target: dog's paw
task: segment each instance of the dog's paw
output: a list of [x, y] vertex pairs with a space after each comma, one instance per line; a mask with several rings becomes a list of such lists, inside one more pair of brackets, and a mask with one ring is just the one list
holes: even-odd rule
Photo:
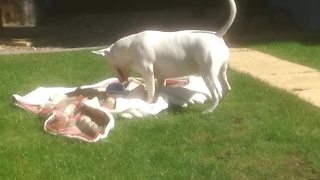
[[208, 109], [204, 111], [203, 110], [202, 114], [208, 114], [212, 112], [212, 111]]
[[203, 94], [199, 93], [194, 94], [190, 99], [189, 102], [193, 104], [203, 104], [207, 101], [207, 97]]
[[219, 103], [215, 103], [214, 105], [210, 107], [206, 110], [201, 113], [206, 114], [213, 112], [216, 108], [218, 104]]

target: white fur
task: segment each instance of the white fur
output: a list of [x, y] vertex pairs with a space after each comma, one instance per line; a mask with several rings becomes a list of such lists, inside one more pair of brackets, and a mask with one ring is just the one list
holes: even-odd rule
[[120, 80], [126, 80], [130, 74], [130, 70], [136, 71], [142, 75], [145, 82], [148, 95], [148, 101], [152, 103], [155, 93], [155, 85], [154, 80], [156, 77], [160, 83], [166, 78], [180, 77], [193, 74], [200, 74], [205, 82], [212, 96], [212, 106], [206, 111], [210, 112], [214, 110], [223, 96], [231, 89], [227, 79], [226, 70], [227, 72], [227, 61], [229, 57], [229, 50], [222, 37], [230, 27], [234, 20], [236, 12], [236, 6], [234, 0], [228, 0], [231, 7], [230, 16], [227, 23], [216, 33], [208, 31], [188, 30], [174, 32], [146, 31], [124, 37], [119, 40], [107, 48], [98, 51], [94, 51], [94, 53], [106, 56], [110, 65], [117, 71]]

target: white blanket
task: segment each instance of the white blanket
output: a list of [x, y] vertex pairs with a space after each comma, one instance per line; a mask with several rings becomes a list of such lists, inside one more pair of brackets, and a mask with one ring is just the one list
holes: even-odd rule
[[210, 93], [201, 77], [195, 76], [191, 76], [178, 79], [169, 79], [167, 85], [157, 87], [158, 97], [154, 103], [148, 103], [141, 98], [137, 97], [133, 97], [123, 96], [115, 98], [114, 107], [110, 108], [102, 106], [98, 97], [85, 97], [85, 95], [78, 95], [71, 97], [69, 93], [75, 92], [80, 89], [93, 89], [100, 94], [105, 92], [108, 86], [113, 83], [120, 83], [116, 78], [110, 78], [95, 84], [69, 88], [67, 87], [40, 87], [29, 93], [23, 96], [15, 94], [13, 96], [15, 105], [21, 107], [38, 115], [47, 117], [44, 125], [44, 129], [51, 134], [60, 135], [83, 140], [90, 142], [95, 142], [101, 139], [106, 138], [110, 131], [114, 126], [114, 121], [115, 117], [119, 116], [132, 119], [136, 117], [143, 117], [153, 115], [153, 116], [168, 108], [169, 104], [185, 107], [191, 104], [200, 103], [204, 103], [210, 99]]

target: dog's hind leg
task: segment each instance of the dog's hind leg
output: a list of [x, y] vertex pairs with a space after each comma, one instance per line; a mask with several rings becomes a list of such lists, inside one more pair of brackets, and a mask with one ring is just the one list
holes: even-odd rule
[[206, 113], [211, 112], [216, 108], [219, 103], [221, 98], [222, 98], [222, 87], [218, 77], [219, 73], [219, 69], [217, 67], [216, 69], [212, 66], [203, 66], [201, 69], [201, 73], [202, 77], [205, 82], [207, 87], [209, 90], [211, 94], [212, 106], [203, 113]]
[[221, 85], [218, 78], [216, 77], [207, 77], [206, 80], [204, 80], [211, 94], [212, 102], [212, 106], [204, 112], [205, 113], [211, 112], [216, 108], [220, 101], [222, 97], [221, 89]]
[[220, 59], [218, 55], [209, 49], [205, 48], [201, 51], [202, 52], [197, 54], [200, 55], [195, 58], [198, 63], [199, 70], [200, 74], [204, 81], [211, 95], [212, 106], [203, 113], [206, 113], [211, 112], [216, 108], [219, 103], [221, 98], [222, 98], [222, 87], [219, 78], [220, 71], [222, 63], [221, 61], [216, 61]]
[[231, 89], [231, 87], [228, 81], [227, 77], [227, 73], [228, 63], [226, 62], [224, 62], [221, 67], [219, 74], [219, 78], [222, 88], [222, 96], [224, 97]]

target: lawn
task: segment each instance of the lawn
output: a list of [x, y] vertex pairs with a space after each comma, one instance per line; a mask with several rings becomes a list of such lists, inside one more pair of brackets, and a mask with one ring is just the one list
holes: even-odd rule
[[213, 113], [209, 114], [200, 113], [209, 105], [194, 106], [186, 109], [171, 109], [157, 116], [134, 120], [118, 119], [115, 126], [107, 140], [92, 144], [46, 134], [42, 127], [43, 119], [39, 118], [12, 105], [10, 96], [15, 93], [24, 94], [39, 86], [74, 86], [97, 82], [111, 75], [103, 59], [86, 51], [73, 52], [0, 56], [0, 80], [2, 84], [0, 91], [0, 110], [1, 114], [0, 127], [0, 179], [286, 179], [320, 179], [320, 109], [309, 104], [288, 93], [271, 87], [247, 75], [230, 70], [229, 77], [232, 90]]
[[301, 39], [286, 41], [275, 41], [258, 43], [253, 45], [251, 45], [251, 48], [261, 51], [292, 62], [320, 70], [320, 35], [312, 37], [309, 37], [305, 39]]

